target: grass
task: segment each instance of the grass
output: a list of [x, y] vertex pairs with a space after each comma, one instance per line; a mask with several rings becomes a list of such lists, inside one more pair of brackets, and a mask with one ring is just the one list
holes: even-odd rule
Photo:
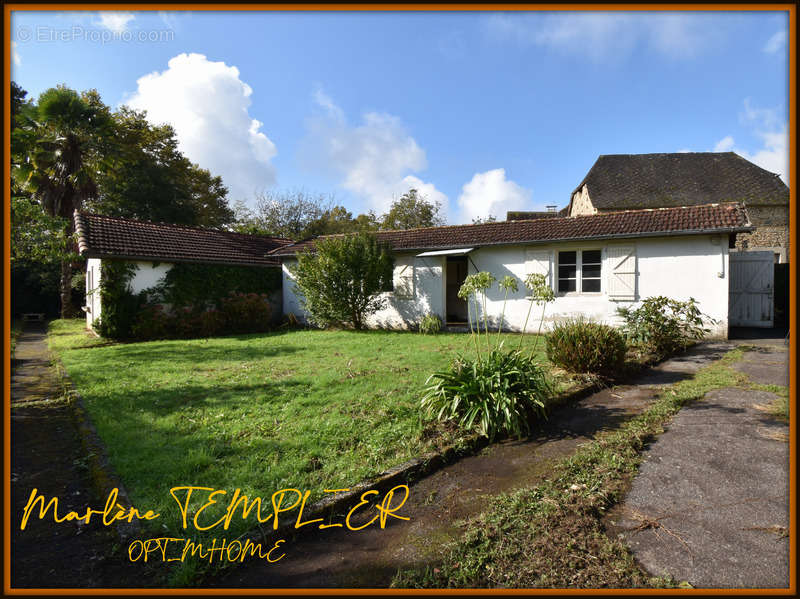
[[670, 386], [650, 408], [615, 431], [606, 433], [557, 464], [548, 480], [538, 486], [498, 496], [484, 513], [468, 521], [462, 537], [447, 546], [439, 566], [399, 571], [391, 586], [405, 588], [474, 588], [500, 587], [545, 588], [576, 587], [588, 588], [611, 587], [623, 588], [676, 586], [674, 580], [648, 577], [638, 566], [623, 541], [605, 535], [603, 523], [604, 514], [622, 498], [627, 485], [637, 471], [645, 445], [664, 430], [664, 426], [681, 407], [704, 396], [709, 390], [741, 384], [744, 377], [729, 366], [743, 356], [743, 349], [734, 349], [721, 360], [698, 371], [693, 377]]
[[[327, 331], [305, 330], [193, 340], [178, 340], [109, 345], [85, 333], [83, 321], [53, 321], [50, 330], [50, 347], [61, 359], [105, 443], [112, 464], [126, 486], [134, 505], [161, 513], [157, 522], [177, 534], [180, 515], [168, 489], [183, 485], [199, 485], [232, 491], [238, 487], [249, 496], [267, 497], [283, 487], [312, 491], [310, 503], [322, 496], [322, 489], [349, 487], [388, 468], [460, 440], [453, 428], [427, 423], [420, 419], [419, 396], [429, 373], [445, 368], [455, 352], [470, 352], [467, 334], [424, 335], [382, 331]], [[525, 337], [524, 345], [530, 347], [536, 336]], [[544, 344], [540, 339], [538, 357], [543, 360]], [[510, 341], [519, 336], [505, 335]]]

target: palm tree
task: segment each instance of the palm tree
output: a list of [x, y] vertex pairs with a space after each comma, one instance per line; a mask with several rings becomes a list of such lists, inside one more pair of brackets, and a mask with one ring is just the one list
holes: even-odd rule
[[61, 256], [61, 272], [60, 289], [62, 318], [72, 316], [71, 295], [72, 263], [74, 258], [74, 229], [73, 212], [81, 207], [84, 201], [97, 197], [97, 189], [94, 176], [108, 149], [103, 147], [109, 138], [107, 129], [111, 122], [107, 108], [99, 101], [99, 97], [91, 92], [82, 96], [69, 88], [58, 86], [42, 93], [37, 104], [25, 105], [18, 116], [13, 176], [19, 186], [36, 201], [47, 215], [62, 220], [62, 230], [52, 232], [65, 238], [65, 247], [73, 250]]

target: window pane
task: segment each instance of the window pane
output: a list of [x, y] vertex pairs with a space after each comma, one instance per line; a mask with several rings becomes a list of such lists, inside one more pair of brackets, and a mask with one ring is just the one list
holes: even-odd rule
[[588, 265], [584, 264], [582, 270], [582, 274], [583, 278], [599, 278], [601, 275], [601, 265]]
[[560, 279], [558, 283], [558, 289], [560, 293], [567, 292], [572, 292], [576, 291], [576, 279]]
[[600, 279], [584, 279], [582, 282], [582, 292], [600, 292], [601, 283]]
[[561, 251], [558, 255], [559, 264], [576, 264], [576, 251]]
[[590, 251], [583, 251], [582, 256], [582, 264], [601, 264], [601, 250], [592, 250]]
[[565, 278], [575, 278], [576, 276], [577, 269], [575, 265], [560, 265], [558, 270], [560, 279]]

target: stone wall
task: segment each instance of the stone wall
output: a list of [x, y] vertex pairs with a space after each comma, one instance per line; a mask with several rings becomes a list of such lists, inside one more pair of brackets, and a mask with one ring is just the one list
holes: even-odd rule
[[587, 215], [596, 214], [597, 210], [593, 205], [589, 197], [587, 186], [583, 185], [580, 190], [573, 194], [568, 216]]
[[747, 210], [751, 223], [757, 229], [752, 233], [741, 233], [737, 235], [736, 244], [736, 250], [768, 250], [781, 254], [780, 262], [787, 262], [789, 253], [789, 206], [747, 206]]

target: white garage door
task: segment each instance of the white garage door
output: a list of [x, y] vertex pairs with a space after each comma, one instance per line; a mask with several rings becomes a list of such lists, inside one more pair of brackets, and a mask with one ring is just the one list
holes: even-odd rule
[[729, 322], [730, 326], [743, 326], [768, 328], [773, 327], [774, 315], [774, 256], [772, 252], [730, 252]]

